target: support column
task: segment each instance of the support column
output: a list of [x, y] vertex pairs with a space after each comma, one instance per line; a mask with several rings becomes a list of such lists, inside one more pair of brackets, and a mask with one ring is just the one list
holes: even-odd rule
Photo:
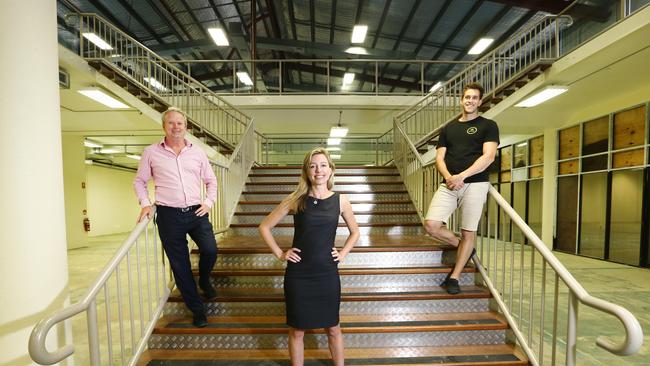
[[[0, 134], [0, 191], [2, 203], [0, 254], [0, 293], [2, 297], [0, 316], [0, 365], [25, 365], [33, 364], [28, 354], [28, 338], [35, 323], [47, 314], [62, 307], [67, 297], [67, 264], [61, 139], [60, 106], [58, 83], [58, 51], [56, 1], [22, 0], [4, 2], [0, 14], [0, 47], [3, 51], [0, 61], [0, 100], [2, 115]], [[69, 333], [61, 327], [48, 337], [48, 345], [51, 350], [61, 345]]]
[[544, 148], [543, 185], [542, 200], [543, 204], [542, 213], [542, 234], [541, 239], [551, 250], [553, 247], [553, 242], [557, 202], [556, 200], [557, 188], [557, 129], [552, 128], [544, 130]]

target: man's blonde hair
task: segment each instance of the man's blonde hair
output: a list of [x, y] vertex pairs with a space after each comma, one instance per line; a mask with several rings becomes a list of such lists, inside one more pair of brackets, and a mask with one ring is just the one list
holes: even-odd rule
[[170, 107], [162, 113], [161, 117], [161, 121], [164, 125], [166, 115], [167, 115], [172, 112], [176, 112], [182, 115], [186, 125], [187, 125], [187, 116], [185, 112], [179, 108], [175, 107]]

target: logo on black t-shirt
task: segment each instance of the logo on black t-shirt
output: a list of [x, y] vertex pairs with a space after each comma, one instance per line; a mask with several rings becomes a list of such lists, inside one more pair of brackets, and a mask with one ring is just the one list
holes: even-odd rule
[[478, 130], [477, 127], [471, 127], [466, 130], [467, 135], [468, 134], [471, 135], [477, 133]]

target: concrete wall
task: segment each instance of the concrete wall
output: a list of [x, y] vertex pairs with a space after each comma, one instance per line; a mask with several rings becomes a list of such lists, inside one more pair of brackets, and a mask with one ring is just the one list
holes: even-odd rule
[[87, 186], [88, 217], [91, 223], [90, 237], [131, 231], [136, 223], [136, 219], [140, 209], [135, 196], [132, 183], [135, 173], [131, 172], [93, 165], [89, 165], [86, 172]]
[[87, 234], [84, 230], [83, 225], [83, 211], [87, 209], [86, 171], [85, 156], [84, 137], [77, 135], [69, 135], [63, 134], [62, 139], [63, 167], [66, 228], [67, 245], [68, 249], [72, 249], [82, 247], [87, 244]]

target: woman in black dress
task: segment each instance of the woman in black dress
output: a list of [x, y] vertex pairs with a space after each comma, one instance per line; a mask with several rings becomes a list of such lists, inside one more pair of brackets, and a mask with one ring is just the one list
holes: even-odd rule
[[[343, 338], [339, 322], [340, 295], [341, 289], [337, 266], [346, 256], [359, 238], [359, 230], [349, 201], [345, 195], [341, 195], [332, 191], [334, 172], [335, 168], [327, 151], [322, 148], [316, 148], [305, 156], [298, 188], [281, 202], [263, 221], [259, 227], [260, 234], [277, 258], [287, 262], [284, 283], [287, 323], [289, 327], [289, 351], [293, 366], [302, 366], [304, 362], [304, 334], [307, 329], [324, 328], [328, 338], [330, 352], [335, 366], [344, 366]], [[285, 252], [279, 247], [270, 231], [288, 214], [294, 214], [294, 235], [292, 247]], [[338, 250], [334, 245], [340, 215], [344, 218], [350, 233], [342, 249]]]

